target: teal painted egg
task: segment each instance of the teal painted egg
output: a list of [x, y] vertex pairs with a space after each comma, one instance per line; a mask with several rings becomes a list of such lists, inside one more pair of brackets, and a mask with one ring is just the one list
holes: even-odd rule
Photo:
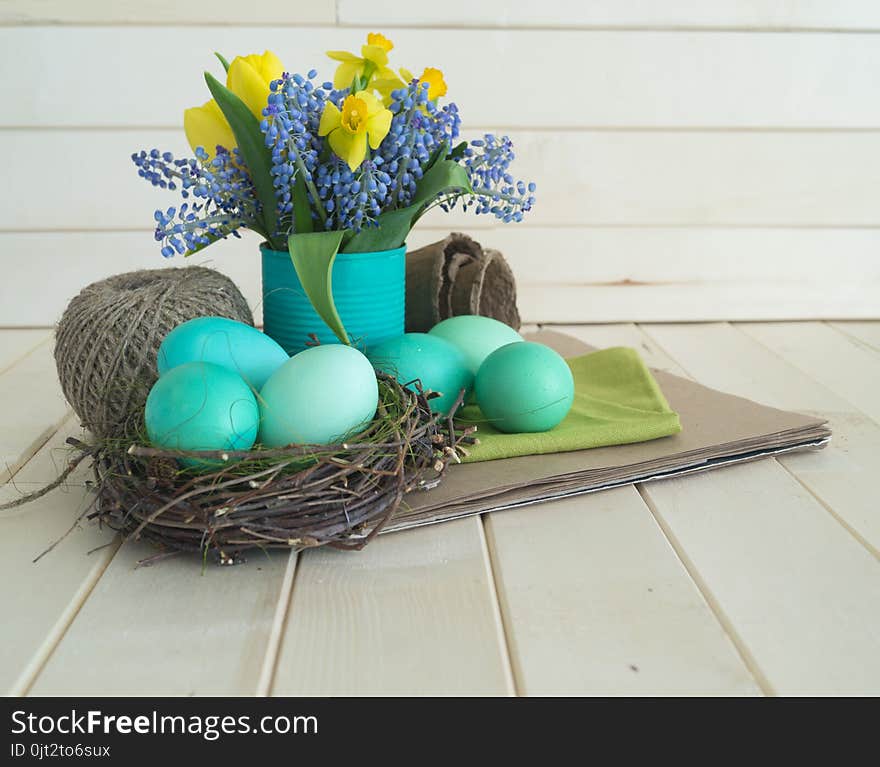
[[[259, 410], [255, 396], [246, 382], [238, 374], [218, 365], [200, 362], [190, 362], [175, 367], [156, 381], [147, 398], [144, 415], [147, 432], [151, 443], [157, 446], [177, 450], [247, 450], [255, 443], [259, 425]], [[190, 466], [198, 462], [183, 461]]]
[[475, 380], [476, 399], [484, 415], [495, 428], [508, 433], [548, 431], [558, 425], [570, 411], [574, 397], [574, 380], [569, 366], [559, 354], [545, 345], [529, 342], [519, 342], [503, 346], [488, 356], [480, 368]]
[[476, 375], [481, 365], [488, 355], [500, 347], [515, 342], [522, 342], [522, 336], [507, 325], [495, 319], [474, 315], [462, 315], [443, 320], [429, 331], [430, 335], [445, 339], [457, 347], [463, 354], [472, 374]]
[[205, 362], [212, 363], [236, 372], [256, 390], [260, 389], [268, 379], [289, 357], [282, 347], [271, 338], [252, 326], [226, 318], [210, 316], [192, 319], [179, 325], [166, 335], [158, 351], [157, 364], [160, 376], [180, 365], [190, 362]]
[[272, 375], [261, 390], [259, 395], [261, 415], [260, 442], [267, 447], [279, 447], [291, 444], [332, 444], [341, 441], [365, 428], [376, 413], [378, 402], [378, 386], [374, 370], [368, 359], [359, 350], [340, 344], [326, 344], [307, 349], [293, 356]]
[[455, 346], [441, 337], [422, 333], [409, 333], [385, 341], [370, 348], [366, 354], [376, 369], [394, 377], [402, 384], [410, 384], [409, 388], [415, 391], [416, 387], [412, 382], [419, 380], [423, 389], [439, 392], [443, 395], [429, 400], [432, 411], [446, 414], [454, 404], [461, 389], [470, 390], [473, 382], [473, 376], [461, 351]]

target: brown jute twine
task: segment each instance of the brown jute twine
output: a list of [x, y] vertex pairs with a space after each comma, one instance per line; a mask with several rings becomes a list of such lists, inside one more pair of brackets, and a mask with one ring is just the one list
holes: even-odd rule
[[117, 275], [87, 286], [69, 303], [56, 330], [55, 359], [63, 392], [85, 427], [99, 438], [114, 437], [130, 415], [141, 412], [150, 388], [157, 378], [156, 362], [158, 347], [167, 333], [182, 322], [201, 316], [222, 316], [253, 325], [253, 316], [243, 296], [231, 280], [217, 272], [201, 266], [138, 271]]
[[516, 285], [512, 271], [501, 253], [497, 250], [485, 249], [476, 241], [462, 233], [453, 233], [444, 239], [407, 254], [406, 289], [406, 331], [411, 332], [425, 332], [442, 320], [453, 316], [472, 314], [494, 318], [518, 330], [522, 324], [516, 304]]

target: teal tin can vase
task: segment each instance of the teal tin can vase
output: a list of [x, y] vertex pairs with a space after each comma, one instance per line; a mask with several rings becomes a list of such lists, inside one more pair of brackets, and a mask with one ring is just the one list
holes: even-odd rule
[[[353, 345], [362, 350], [368, 347], [404, 333], [405, 311], [405, 278], [406, 246], [397, 249], [367, 253], [338, 253], [332, 271], [332, 291], [337, 311]], [[314, 334], [322, 344], [339, 343], [338, 339], [314, 310], [295, 271], [289, 253], [261, 247], [264, 331], [291, 355], [304, 350]]]

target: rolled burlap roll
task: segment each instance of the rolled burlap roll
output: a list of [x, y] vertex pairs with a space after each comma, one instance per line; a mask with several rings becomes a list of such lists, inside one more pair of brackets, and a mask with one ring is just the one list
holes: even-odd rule
[[210, 269], [195, 266], [138, 271], [117, 275], [87, 286], [70, 302], [56, 330], [55, 360], [63, 392], [85, 427], [101, 438], [113, 437], [123, 431], [127, 419], [141, 415], [150, 388], [158, 376], [156, 361], [158, 348], [167, 333], [182, 322], [201, 316], [222, 316], [252, 325], [253, 317], [244, 297], [228, 277]]
[[425, 332], [442, 320], [454, 316], [472, 314], [492, 317], [518, 330], [521, 324], [520, 316], [516, 306], [516, 286], [512, 271], [501, 253], [496, 250], [484, 250], [480, 244], [465, 234], [451, 233], [447, 238], [407, 254], [406, 293], [406, 331], [411, 332]]

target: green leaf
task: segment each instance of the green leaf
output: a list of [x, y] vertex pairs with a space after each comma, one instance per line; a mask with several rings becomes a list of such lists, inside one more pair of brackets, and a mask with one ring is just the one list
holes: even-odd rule
[[424, 169], [426, 171], [433, 167], [439, 159], [446, 159], [449, 153], [449, 145], [448, 141], [443, 141], [434, 151], [431, 155]]
[[414, 200], [414, 204], [421, 204], [422, 209], [438, 197], [448, 194], [466, 194], [472, 192], [466, 169], [453, 160], [444, 159], [436, 162], [423, 176], [417, 184]]
[[464, 194], [472, 192], [465, 168], [450, 160], [437, 160], [424, 175], [417, 185], [413, 201], [409, 207], [384, 212], [377, 217], [377, 226], [362, 229], [344, 246], [344, 252], [372, 252], [396, 248], [403, 245], [413, 225], [421, 216], [430, 203], [439, 197], [448, 194]]
[[237, 141], [238, 147], [245, 162], [262, 209], [260, 218], [264, 231], [271, 235], [277, 230], [277, 204], [271, 176], [271, 151], [266, 145], [257, 120], [240, 98], [214, 78], [210, 73], [205, 72], [205, 79], [214, 98], [227, 120]]
[[294, 267], [306, 294], [317, 313], [340, 340], [347, 345], [350, 341], [337, 311], [332, 293], [332, 269], [344, 231], [327, 231], [326, 232], [296, 233], [289, 236], [288, 247]]
[[313, 223], [306, 185], [305, 179], [302, 173], [298, 173], [296, 178], [293, 195], [294, 232], [298, 233], [308, 233], [313, 231]]
[[230, 65], [223, 55], [215, 51], [214, 54], [223, 66], [225, 71], [228, 72], [230, 67]]
[[457, 145], [453, 148], [449, 155], [449, 159], [453, 160], [457, 160], [462, 158], [468, 145], [466, 141], [462, 141]]
[[368, 253], [394, 249], [402, 246], [413, 224], [413, 217], [418, 213], [420, 205], [412, 205], [405, 208], [384, 212], [377, 217], [377, 226], [364, 227], [346, 243], [343, 250], [348, 253]]

